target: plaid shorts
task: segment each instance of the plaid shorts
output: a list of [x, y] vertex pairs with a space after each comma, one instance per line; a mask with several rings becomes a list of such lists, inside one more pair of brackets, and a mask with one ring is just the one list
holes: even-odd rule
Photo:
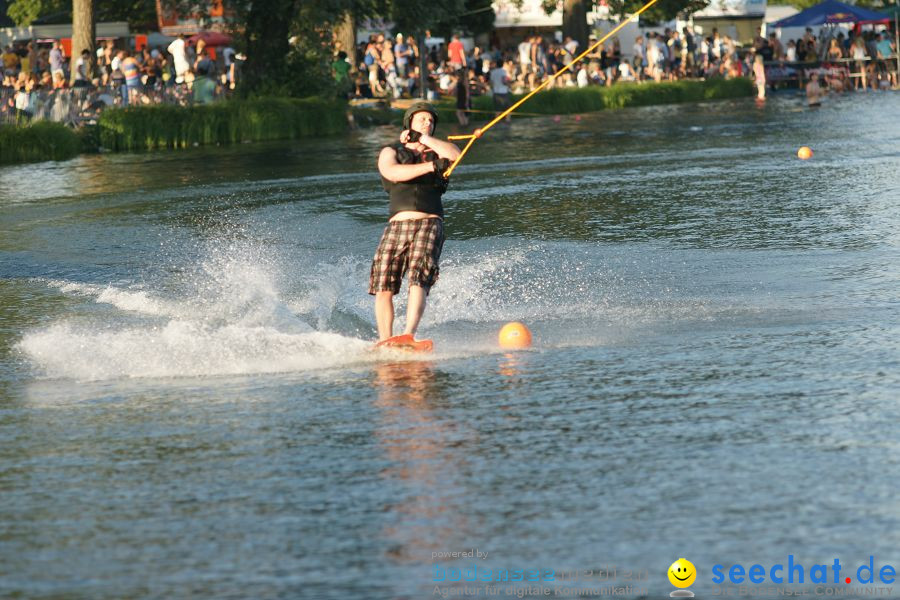
[[427, 293], [437, 280], [439, 273], [439, 260], [444, 240], [442, 219], [437, 218], [390, 221], [385, 229], [373, 260], [370, 274], [369, 295], [381, 291], [391, 291], [394, 295], [399, 292], [404, 274], [408, 272], [410, 285], [417, 285], [423, 287]]

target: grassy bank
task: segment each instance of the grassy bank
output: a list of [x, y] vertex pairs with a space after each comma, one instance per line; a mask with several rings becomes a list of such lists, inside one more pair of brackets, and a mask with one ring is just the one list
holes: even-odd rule
[[[26, 127], [0, 126], [0, 164], [20, 162], [69, 159], [82, 152], [96, 151], [99, 146], [111, 151], [131, 151], [287, 139], [342, 133], [348, 130], [347, 105], [341, 101], [326, 99], [259, 98], [251, 100], [230, 100], [208, 105], [185, 107], [166, 105], [150, 105], [103, 111], [97, 127], [87, 127], [77, 133], [60, 124], [41, 122]], [[756, 90], [746, 77], [731, 80], [687, 81], [636, 84], [618, 84], [612, 87], [562, 88], [542, 91], [522, 106], [522, 112], [553, 115], [662, 104], [708, 101], [750, 96]], [[367, 109], [355, 108], [351, 111], [358, 126], [399, 123], [403, 112], [384, 108]], [[473, 99], [473, 108], [478, 111], [471, 116], [475, 120], [487, 120], [493, 116], [492, 98], [484, 96]], [[443, 123], [455, 122], [455, 103], [449, 99], [438, 103]]]
[[0, 164], [42, 161], [47, 160], [66, 160], [77, 156], [82, 150], [82, 140], [79, 134], [62, 124], [44, 121], [40, 121], [26, 126], [0, 126]]
[[[556, 88], [539, 92], [520, 107], [523, 112], [552, 115], [582, 113], [613, 109], [654, 105], [719, 100], [751, 96], [756, 92], [754, 86], [748, 78], [716, 79], [704, 81], [681, 81], [637, 84], [621, 83], [610, 87], [592, 86], [584, 88]], [[493, 102], [491, 97], [473, 97], [473, 109], [481, 111], [493, 111]], [[441, 118], [447, 122], [455, 119], [455, 103], [443, 101], [440, 105]], [[475, 113], [471, 116], [475, 120], [488, 120], [494, 114]], [[523, 96], [513, 96], [513, 102]]]
[[246, 141], [259, 141], [292, 139], [309, 136], [340, 133], [347, 130], [346, 103], [321, 99], [261, 98], [250, 100], [230, 100], [207, 105], [184, 107], [165, 105], [142, 106], [107, 110], [101, 116], [98, 127], [101, 147], [115, 151], [127, 151], [166, 148], [178, 148], [196, 145], [240, 143]]

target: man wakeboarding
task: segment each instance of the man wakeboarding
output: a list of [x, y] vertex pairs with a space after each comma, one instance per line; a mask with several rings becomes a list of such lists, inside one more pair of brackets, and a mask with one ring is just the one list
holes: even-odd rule
[[[375, 254], [370, 271], [369, 295], [375, 295], [375, 313], [379, 339], [376, 347], [394, 347], [418, 350], [431, 350], [430, 340], [415, 341], [415, 334], [425, 309], [427, 295], [438, 278], [440, 256], [444, 240], [442, 195], [448, 189], [444, 173], [461, 153], [456, 144], [432, 137], [439, 117], [430, 103], [419, 101], [412, 104], [404, 115], [399, 142], [383, 148], [379, 154], [378, 167], [383, 186], [389, 196], [390, 217]], [[409, 290], [406, 324], [403, 335], [393, 336], [394, 296], [399, 292], [404, 274], [408, 274]]]

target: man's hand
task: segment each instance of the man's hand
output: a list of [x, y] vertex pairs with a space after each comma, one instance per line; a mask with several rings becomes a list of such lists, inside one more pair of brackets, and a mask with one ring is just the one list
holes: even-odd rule
[[448, 170], [452, 163], [453, 162], [446, 158], [439, 158], [433, 161], [433, 166], [435, 174], [443, 178], [444, 177], [444, 173]]
[[401, 134], [400, 139], [401, 143], [418, 143], [422, 136], [420, 132], [413, 130], [404, 130]]

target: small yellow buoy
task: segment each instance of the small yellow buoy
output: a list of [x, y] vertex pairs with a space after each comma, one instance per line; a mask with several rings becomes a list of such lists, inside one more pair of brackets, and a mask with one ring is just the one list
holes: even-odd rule
[[511, 349], [515, 349], [530, 348], [532, 341], [532, 335], [528, 328], [521, 322], [510, 322], [503, 326], [500, 331], [498, 337], [499, 344], [502, 348]]
[[809, 159], [813, 156], [813, 152], [808, 146], [803, 146], [797, 151], [797, 155], [800, 159], [805, 160]]

